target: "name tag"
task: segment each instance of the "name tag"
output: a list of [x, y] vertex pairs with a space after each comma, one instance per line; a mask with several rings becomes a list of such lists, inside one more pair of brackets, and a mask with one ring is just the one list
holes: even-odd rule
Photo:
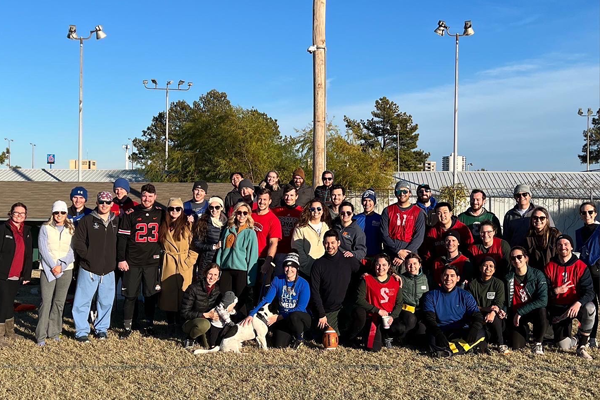
[[487, 292], [487, 299], [495, 299], [495, 292]]
[[421, 286], [421, 290], [427, 290], [427, 286]]

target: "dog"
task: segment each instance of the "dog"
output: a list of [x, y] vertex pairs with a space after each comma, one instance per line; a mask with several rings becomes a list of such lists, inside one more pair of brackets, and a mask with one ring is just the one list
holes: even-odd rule
[[208, 350], [204, 349], [199, 349], [194, 351], [194, 354], [204, 354], [217, 351], [241, 353], [242, 343], [248, 340], [256, 339], [260, 349], [264, 350], [268, 349], [266, 338], [268, 331], [268, 326], [267, 324], [268, 318], [275, 315], [269, 309], [269, 302], [259, 309], [259, 310], [252, 320], [251, 324], [248, 324], [242, 327], [241, 322], [237, 324], [237, 331], [233, 336], [222, 339], [220, 345]]

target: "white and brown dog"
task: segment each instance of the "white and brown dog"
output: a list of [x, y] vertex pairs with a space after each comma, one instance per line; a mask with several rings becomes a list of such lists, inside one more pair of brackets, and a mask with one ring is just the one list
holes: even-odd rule
[[233, 336], [225, 338], [222, 340], [220, 345], [208, 350], [204, 349], [199, 349], [194, 351], [194, 354], [204, 354], [219, 351], [228, 352], [233, 351], [239, 354], [244, 341], [255, 339], [262, 350], [267, 350], [266, 336], [268, 332], [268, 326], [267, 322], [268, 318], [274, 315], [269, 309], [269, 303], [266, 303], [255, 315], [251, 323], [244, 326], [241, 325], [241, 322], [237, 324], [237, 331]]

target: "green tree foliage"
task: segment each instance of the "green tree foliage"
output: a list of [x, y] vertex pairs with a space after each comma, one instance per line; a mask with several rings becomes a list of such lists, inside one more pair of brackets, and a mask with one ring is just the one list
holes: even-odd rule
[[440, 193], [437, 199], [440, 202], [447, 202], [453, 205], [454, 211], [454, 215], [458, 215], [462, 211], [466, 210], [467, 206], [469, 205], [470, 193], [466, 186], [462, 183], [458, 183], [454, 186], [451, 185], [440, 188]]
[[422, 170], [424, 164], [430, 154], [416, 148], [419, 137], [417, 124], [413, 123], [412, 116], [400, 110], [398, 105], [384, 96], [375, 102], [375, 110], [371, 112], [372, 119], [356, 121], [345, 116], [344, 121], [346, 125], [346, 129], [352, 132], [354, 139], [369, 151], [379, 151], [385, 159], [387, 164], [394, 165], [393, 170], [397, 169], [397, 152], [399, 140], [400, 152], [400, 170], [405, 171], [411, 171]]
[[8, 160], [9, 150], [7, 147], [5, 150], [0, 153], [0, 165], [1, 165], [5, 164]]
[[[592, 119], [592, 125], [590, 128], [590, 164], [596, 164], [600, 163], [600, 118], [597, 117]], [[583, 133], [584, 143], [582, 147], [582, 154], [577, 155], [582, 165], [583, 164], [587, 164], [587, 130], [584, 130]]]

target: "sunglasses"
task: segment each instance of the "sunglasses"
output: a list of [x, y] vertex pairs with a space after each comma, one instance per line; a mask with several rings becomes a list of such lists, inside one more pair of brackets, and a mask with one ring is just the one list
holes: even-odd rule
[[167, 208], [169, 212], [176, 211], [176, 212], [180, 212], [182, 211], [182, 207], [169, 207]]
[[409, 193], [411, 191], [407, 190], [400, 190], [396, 192], [396, 195], [405, 195]]
[[111, 199], [110, 201], [104, 200], [99, 200], [98, 203], [100, 205], [109, 205], [113, 203], [113, 202]]
[[320, 207], [312, 207], [308, 210], [310, 210], [310, 212], [321, 212], [322, 210], [322, 208]]
[[331, 177], [325, 177], [321, 179], [324, 181], [333, 181], [333, 178]]
[[518, 193], [513, 197], [518, 198], [522, 197], [525, 198], [530, 194], [526, 193]]
[[220, 210], [221, 208], [222, 207], [218, 205], [216, 206], [209, 206], [209, 210]]
[[247, 216], [248, 215], [248, 211], [236, 211], [236, 215], [240, 216], [241, 215]]
[[586, 210], [588, 211], [583, 210], [585, 211], [580, 211], [580, 215], [586, 215], [586, 213], [591, 216], [592, 215], [596, 212], [593, 210]]
[[542, 221], [542, 222], [546, 220], [546, 217], [544, 216], [533, 216], [531, 217], [533, 221]]
[[67, 213], [68, 212], [60, 211], [56, 211], [51, 214], [55, 215], [59, 215], [58, 214], [62, 215], [66, 215]]
[[350, 216], [353, 215], [353, 212], [349, 211], [343, 211], [339, 213], [341, 214], [340, 215]]
[[511, 261], [522, 260], [524, 257], [524, 255], [520, 254], [521, 255], [511, 256], [510, 257]]

